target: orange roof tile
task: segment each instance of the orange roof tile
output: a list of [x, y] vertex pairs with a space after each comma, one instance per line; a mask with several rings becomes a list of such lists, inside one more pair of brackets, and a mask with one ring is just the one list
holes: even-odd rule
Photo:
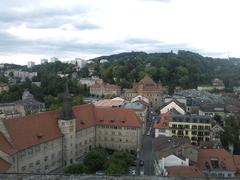
[[138, 117], [134, 111], [135, 110], [130, 109], [116, 108], [101, 108], [95, 107], [95, 110], [96, 124], [119, 126], [126, 126], [140, 128], [142, 123], [142, 122]]
[[106, 83], [105, 82], [103, 83], [98, 84], [100, 83], [93, 84], [95, 85], [90, 86], [90, 88], [102, 88], [114, 90], [119, 90], [120, 88], [118, 85]]
[[239, 172], [240, 170], [240, 155], [233, 155], [234, 162], [236, 167]]
[[138, 92], [146, 91], [150, 91], [154, 92], [156, 91], [160, 91], [162, 90], [162, 86], [160, 82], [158, 83], [154, 82], [151, 77], [147, 74], [145, 74], [144, 78], [141, 80], [136, 84], [134, 84], [133, 89], [134, 89]]
[[203, 177], [204, 175], [203, 173], [198, 167], [194, 166], [170, 166], [172, 167], [167, 167], [168, 176], [183, 177]]
[[[34, 145], [39, 144], [59, 138], [63, 136], [58, 126], [59, 112], [55, 111], [50, 112], [46, 112], [23, 117], [16, 118], [12, 119], [4, 120], [4, 123], [12, 140], [13, 146], [10, 145], [5, 137], [0, 132], [0, 150], [1, 150], [9, 154], [14, 153], [17, 151], [25, 149]], [[110, 108], [98, 108], [91, 104], [82, 105], [73, 107], [73, 112], [75, 116], [76, 120], [76, 130], [90, 127], [96, 124], [111, 125], [116, 126], [141, 127], [142, 121], [139, 119], [134, 111], [130, 109], [126, 109], [116, 108], [118, 109]]]
[[154, 128], [159, 129], [165, 129], [169, 127], [169, 123], [171, 119], [171, 114], [172, 113], [169, 112], [161, 114], [160, 119], [157, 121], [156, 122], [154, 125]]
[[44, 112], [46, 113], [41, 113], [23, 117], [12, 119], [8, 119], [3, 121], [9, 133], [15, 148], [19, 150], [25, 149], [33, 145], [39, 144], [55, 139], [59, 138], [63, 135], [58, 127], [58, 112]]
[[233, 155], [229, 152], [222, 148], [223, 149], [199, 149], [198, 156], [198, 160], [197, 164], [200, 169], [204, 170], [208, 170], [208, 168], [213, 169], [215, 168], [212, 165], [211, 160], [216, 159], [214, 160], [218, 160], [219, 163], [218, 164], [220, 169], [224, 169], [230, 171], [236, 171], [236, 166], [233, 159]]
[[74, 106], [73, 108], [73, 112], [75, 116], [76, 120], [76, 130], [82, 129], [83, 128], [87, 128], [93, 126], [95, 123], [94, 109], [94, 105], [92, 104], [84, 104], [86, 105]]
[[7, 171], [11, 166], [11, 164], [1, 158], [0, 159], [0, 173], [6, 173]]

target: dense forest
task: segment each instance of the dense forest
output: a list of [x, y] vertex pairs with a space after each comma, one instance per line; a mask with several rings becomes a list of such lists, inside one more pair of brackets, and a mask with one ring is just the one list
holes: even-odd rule
[[[210, 85], [213, 78], [218, 78], [223, 79], [226, 86], [230, 91], [233, 86], [238, 86], [240, 83], [239, 79], [240, 77], [240, 66], [238, 63], [239, 59], [222, 59], [218, 58], [204, 57], [196, 53], [181, 50], [176, 53], [171, 52], [167, 53], [154, 53], [136, 52], [122, 53], [114, 55], [100, 57], [90, 60], [93, 62], [81, 70], [81, 75], [84, 77], [88, 76], [89, 72], [88, 71], [89, 67], [95, 70], [93, 75], [98, 75], [105, 81], [111, 83], [115, 83], [119, 85], [123, 88], [129, 88], [134, 81], [138, 81], [147, 73], [156, 81], [161, 81], [163, 85], [169, 86], [170, 94], [176, 86], [180, 86], [183, 88], [195, 88], [199, 85]], [[102, 59], [108, 60], [108, 62], [100, 63]]]

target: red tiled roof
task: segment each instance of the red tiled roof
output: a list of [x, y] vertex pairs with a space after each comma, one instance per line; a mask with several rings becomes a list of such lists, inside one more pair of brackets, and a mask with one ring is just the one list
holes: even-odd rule
[[0, 132], [0, 150], [7, 154], [13, 154], [16, 152], [16, 148], [15, 150], [12, 145], [8, 142], [4, 135]]
[[157, 121], [156, 122], [154, 126], [154, 128], [159, 129], [165, 129], [169, 127], [169, 123], [171, 119], [171, 114], [172, 113], [169, 112], [161, 114], [161, 116], [159, 120]]
[[234, 162], [236, 167], [239, 172], [240, 172], [240, 155], [233, 155]]
[[58, 112], [47, 112], [45, 113], [41, 113], [23, 117], [12, 119], [4, 120], [5, 125], [8, 130], [9, 133], [15, 148], [19, 150], [25, 149], [33, 145], [39, 144], [55, 139], [59, 138], [63, 135], [58, 127]]
[[204, 175], [203, 173], [198, 167], [194, 166], [170, 166], [172, 167], [167, 167], [168, 176], [183, 177], [203, 177]]
[[153, 92], [162, 90], [162, 86], [160, 82], [158, 83], [154, 82], [152, 79], [152, 77], [151, 79], [147, 73], [142, 80], [141, 80], [136, 84], [134, 84], [133, 89], [135, 89], [135, 90], [140, 92], [141, 91], [151, 91]]
[[84, 104], [86, 105], [82, 105], [73, 107], [73, 112], [75, 116], [76, 120], [76, 130], [82, 129], [83, 128], [87, 128], [94, 125], [95, 123], [94, 109], [94, 105], [92, 104]]
[[7, 171], [11, 166], [11, 164], [1, 158], [0, 159], [0, 173], [6, 173]]
[[214, 169], [212, 165], [211, 160], [216, 159], [214, 160], [218, 160], [220, 168], [224, 169], [228, 171], [236, 171], [236, 166], [233, 159], [233, 155], [229, 152], [224, 149], [199, 149], [198, 156], [198, 160], [197, 164], [199, 168], [203, 170], [207, 170], [209, 168]]
[[93, 84], [95, 85], [90, 86], [90, 88], [103, 88], [107, 89], [116, 90], [120, 89], [120, 87], [114, 84], [104, 83], [106, 82], [99, 84], [100, 83]]
[[134, 111], [135, 110], [130, 109], [116, 108], [101, 108], [95, 107], [95, 110], [96, 124], [108, 125], [119, 126], [126, 126], [140, 128], [141, 126], [142, 121], [139, 119]]
[[[58, 120], [59, 112], [55, 111], [50, 112], [46, 112], [18, 118], [4, 120], [5, 125], [11, 138], [14, 148], [9, 144], [4, 136], [0, 132], [0, 150], [1, 150], [9, 154], [14, 153], [17, 151], [25, 149], [34, 145], [39, 144], [59, 138], [63, 136], [58, 126]], [[76, 120], [76, 130], [90, 127], [96, 124], [119, 126], [137, 127], [137, 128], [141, 127], [141, 121], [133, 110], [129, 109], [113, 108], [98, 108], [91, 104], [82, 105], [73, 107], [73, 112], [75, 116]]]
[[151, 77], [147, 74], [145, 74], [144, 78], [140, 80], [139, 84], [140, 83], [147, 84], [157, 84], [151, 79], [153, 78], [149, 78]]

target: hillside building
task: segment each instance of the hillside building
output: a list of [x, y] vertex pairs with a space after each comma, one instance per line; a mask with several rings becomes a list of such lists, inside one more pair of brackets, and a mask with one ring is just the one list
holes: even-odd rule
[[162, 103], [163, 88], [161, 83], [160, 81], [157, 83], [155, 82], [146, 74], [142, 80], [137, 83], [134, 83], [132, 89], [127, 89], [124, 93], [124, 95], [125, 99], [130, 100], [135, 97], [139, 95], [141, 95], [149, 99], [150, 105], [150, 106], [155, 107], [159, 107]]

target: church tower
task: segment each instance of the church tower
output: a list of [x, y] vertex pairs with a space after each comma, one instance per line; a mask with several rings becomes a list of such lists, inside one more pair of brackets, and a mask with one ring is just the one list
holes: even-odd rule
[[67, 81], [66, 85], [66, 89], [63, 98], [63, 106], [60, 112], [59, 117], [58, 124], [60, 129], [64, 136], [63, 139], [63, 158], [64, 166], [67, 166], [73, 164], [75, 161], [75, 148], [76, 128], [76, 121], [72, 110], [71, 99], [71, 95], [69, 94], [68, 83]]

